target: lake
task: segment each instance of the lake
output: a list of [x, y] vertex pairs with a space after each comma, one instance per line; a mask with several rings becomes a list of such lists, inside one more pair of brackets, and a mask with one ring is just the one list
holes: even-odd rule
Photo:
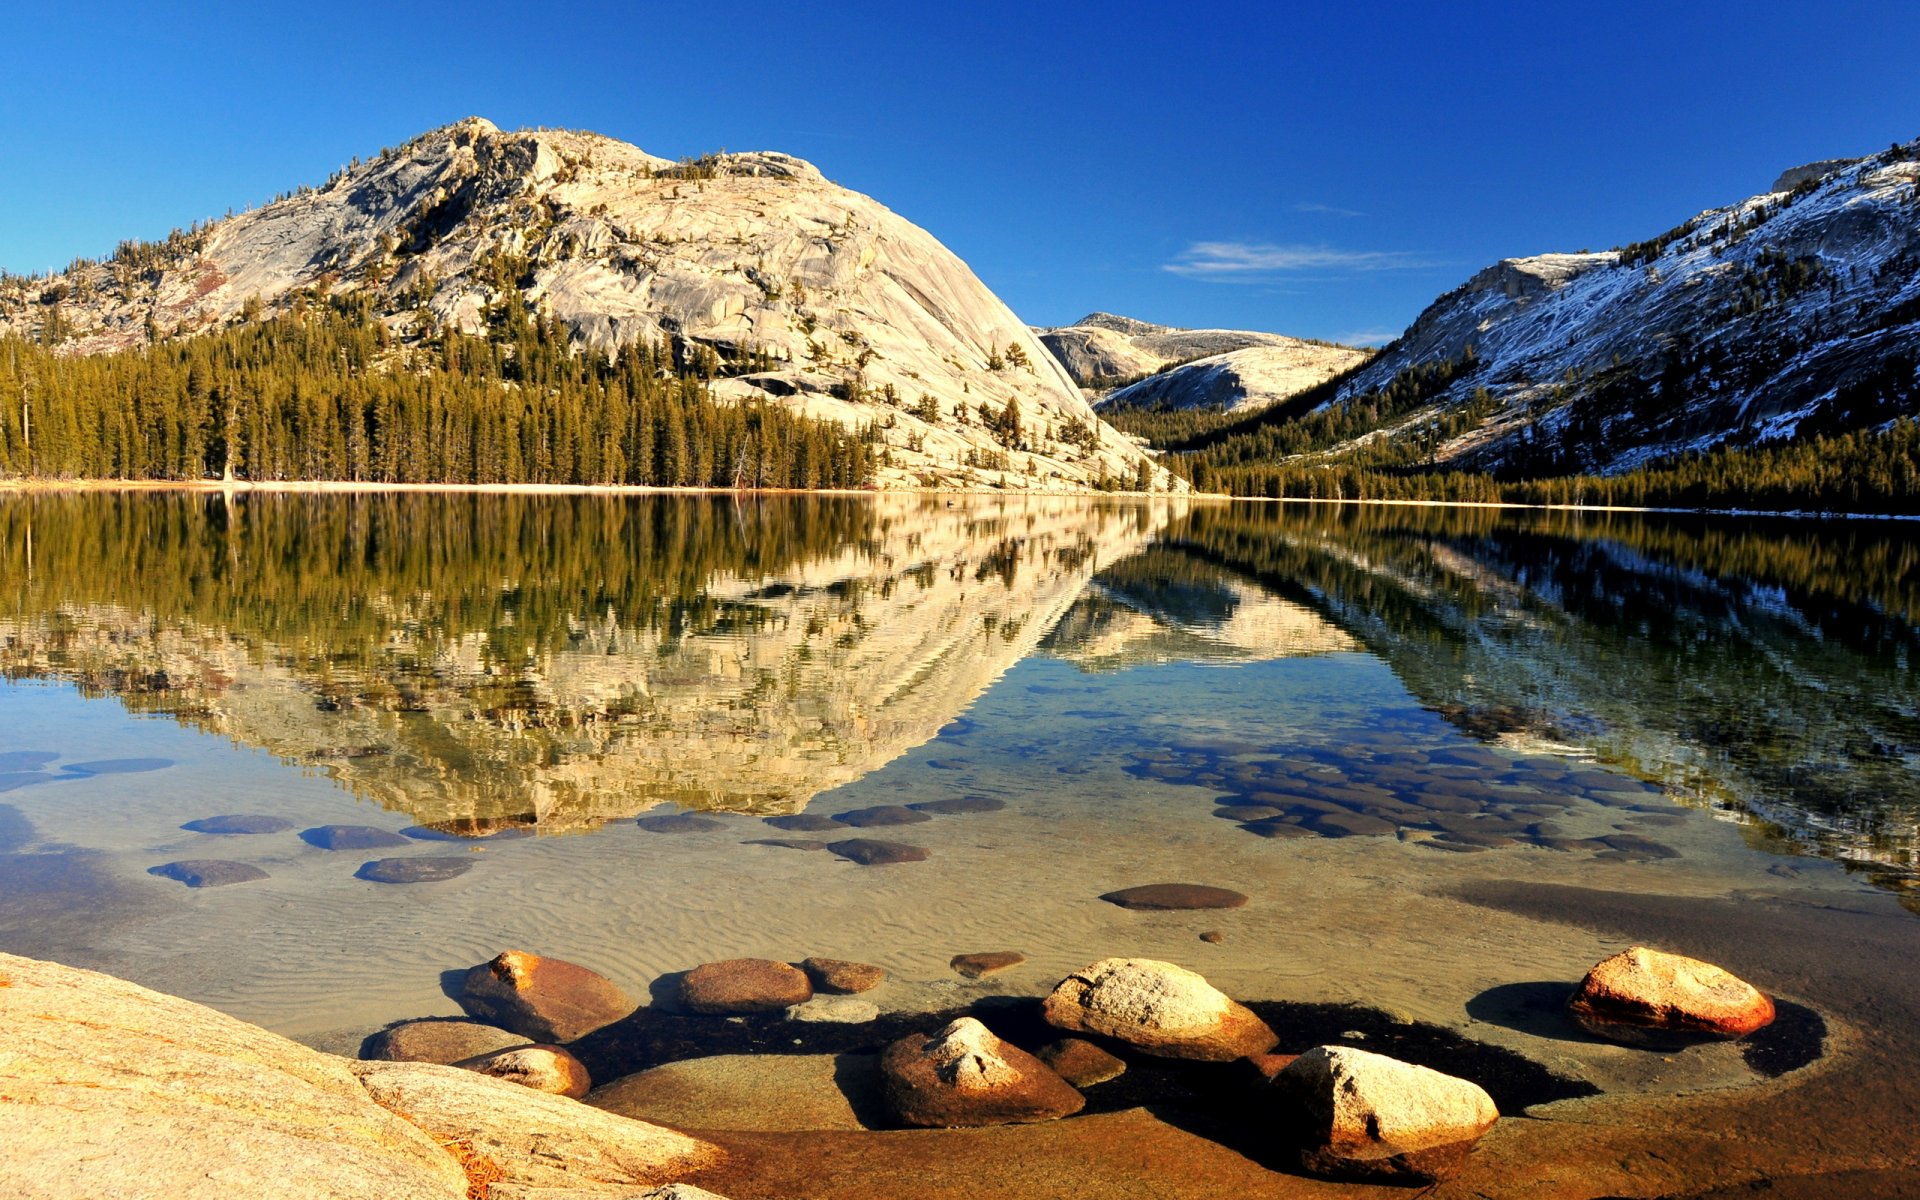
[[[442, 977], [514, 946], [591, 965], [642, 997], [657, 979], [716, 958], [833, 956], [885, 964], [890, 1009], [946, 1009], [988, 992], [1036, 995], [1090, 959], [1126, 953], [1183, 962], [1240, 997], [1365, 1004], [1508, 1046], [1604, 1087], [1681, 1090], [1760, 1078], [1731, 1048], [1700, 1048], [1675, 1072], [1628, 1048], [1557, 1042], [1487, 1000], [1536, 981], [1574, 980], [1622, 938], [1485, 899], [1518, 887], [1845, 907], [1897, 900], [1920, 912], [1915, 825], [1920, 816], [1920, 546], [1910, 525], [1612, 514], [1024, 497], [691, 497], [189, 494], [21, 494], [0, 499], [0, 949], [107, 970], [335, 1049], [397, 1018], [456, 1013]], [[1175, 880], [1235, 888], [1251, 902], [1229, 911], [1140, 913], [1100, 900], [1115, 888]], [[184, 860], [243, 863], [250, 882], [192, 889], [149, 869]], [[821, 845], [849, 837], [906, 843], [922, 861], [860, 866]], [[1027, 964], [980, 982], [948, 969], [955, 953], [1018, 949]], [[441, 860], [439, 881], [392, 884], [365, 878], [369, 861]], [[327, 849], [313, 829], [365, 825], [395, 836], [385, 848]], [[271, 818], [257, 834], [200, 833], [183, 826], [232, 814]]]

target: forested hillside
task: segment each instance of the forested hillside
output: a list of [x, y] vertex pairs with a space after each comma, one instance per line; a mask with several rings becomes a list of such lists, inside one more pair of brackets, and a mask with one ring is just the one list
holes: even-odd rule
[[529, 311], [515, 288], [487, 311], [484, 337], [444, 328], [413, 344], [404, 343], [370, 313], [369, 296], [304, 297], [280, 317], [246, 319], [222, 332], [88, 357], [64, 357], [23, 339], [0, 339], [0, 474], [57, 478], [309, 480], [372, 482], [850, 488], [871, 483], [877, 453], [862, 432], [762, 403], [715, 403], [706, 390], [719, 365], [711, 355], [675, 363], [672, 353], [638, 342], [611, 353], [577, 348], [566, 327]]

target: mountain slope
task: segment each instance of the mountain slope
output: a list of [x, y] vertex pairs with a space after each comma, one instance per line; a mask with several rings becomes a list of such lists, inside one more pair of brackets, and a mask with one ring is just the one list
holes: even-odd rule
[[1128, 386], [1119, 388], [1096, 401], [1096, 410], [1106, 412], [1122, 408], [1215, 410], [1233, 413], [1251, 412], [1284, 401], [1362, 364], [1369, 358], [1368, 351], [1296, 340], [1288, 345], [1258, 345], [1208, 357], [1162, 370]]
[[[1259, 418], [1269, 430], [1312, 414], [1338, 436], [1291, 447], [1301, 463], [1339, 459], [1378, 466], [1459, 468], [1519, 477], [1622, 472], [1673, 454], [1878, 427], [1920, 411], [1920, 141], [1865, 158], [1817, 164], [1786, 173], [1773, 191], [1703, 214], [1649, 241], [1602, 253], [1552, 254], [1497, 262], [1429, 306], [1395, 344], [1341, 381]], [[1242, 428], [1205, 436], [1210, 445], [1257, 431]]]
[[1054, 354], [1079, 386], [1093, 390], [1115, 387], [1179, 364], [1253, 347], [1271, 347], [1290, 351], [1304, 360], [1324, 355], [1337, 359], [1355, 353], [1348, 348], [1271, 333], [1241, 330], [1187, 329], [1157, 324], [1103, 312], [1090, 313], [1070, 326], [1036, 330], [1040, 341]]
[[875, 423], [886, 452], [882, 486], [981, 484], [1059, 490], [1107, 482], [1183, 487], [1094, 416], [1070, 378], [1007, 307], [934, 237], [866, 197], [831, 184], [812, 165], [778, 153], [718, 155], [676, 164], [598, 134], [546, 130], [508, 133], [472, 117], [345, 170], [322, 186], [158, 243], [126, 244], [105, 263], [80, 263], [53, 279], [0, 281], [0, 328], [86, 354], [136, 346], [157, 337], [185, 336], [290, 307], [311, 293], [361, 293], [400, 339], [420, 339], [445, 326], [479, 334], [504, 288], [517, 288], [530, 305], [565, 324], [579, 343], [605, 351], [641, 342], [672, 345], [677, 361], [712, 365], [720, 399], [763, 399], [855, 427]]

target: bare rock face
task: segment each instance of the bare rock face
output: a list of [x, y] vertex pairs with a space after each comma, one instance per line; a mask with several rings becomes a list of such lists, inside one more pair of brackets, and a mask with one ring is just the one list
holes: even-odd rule
[[1658, 1044], [1673, 1037], [1739, 1038], [1762, 1028], [1775, 1018], [1773, 1002], [1751, 985], [1711, 963], [1634, 946], [1593, 966], [1569, 1001], [1568, 1008], [1575, 1021], [1594, 1035], [1631, 1044]]
[[447, 1065], [529, 1043], [526, 1037], [491, 1025], [468, 1021], [440, 1019], [425, 1019], [405, 1022], [380, 1031], [368, 1039], [361, 1056], [371, 1060], [428, 1062]]
[[459, 1001], [474, 1018], [501, 1026], [541, 1043], [569, 1042], [631, 1014], [638, 1005], [615, 984], [589, 969], [564, 961], [511, 949], [468, 971]]
[[914, 1034], [895, 1043], [882, 1055], [881, 1066], [887, 1103], [905, 1124], [930, 1127], [972, 1127], [1052, 1120], [1080, 1111], [1085, 1099], [1040, 1060], [1003, 1041], [972, 1017], [961, 1017], [929, 1037]]
[[1099, 401], [1100, 412], [1120, 408], [1186, 409], [1249, 412], [1281, 403], [1366, 362], [1369, 352], [1355, 348], [1300, 341], [1284, 346], [1263, 345], [1245, 348], [1172, 367], [1110, 393]]
[[451, 1065], [550, 1094], [576, 1099], [584, 1098], [593, 1087], [587, 1068], [570, 1053], [560, 1047], [533, 1045], [508, 1048], [465, 1059]]
[[1095, 963], [1062, 981], [1043, 1003], [1043, 1017], [1055, 1027], [1072, 1032], [1086, 1032], [1112, 1037], [1156, 1056], [1209, 1061], [1227, 1061], [1270, 1050], [1278, 1040], [1272, 1030], [1252, 1012], [1212, 987], [1201, 975], [1173, 964], [1149, 959], [1108, 958]]
[[727, 1015], [777, 1012], [812, 999], [813, 990], [807, 974], [787, 963], [770, 960], [745, 958], [702, 964], [686, 974], [681, 981], [680, 996], [682, 1003], [691, 1011], [704, 1014]]
[[604, 1112], [575, 1101], [456, 1067], [422, 1063], [359, 1062], [351, 1065], [370, 1097], [381, 1106], [404, 1115], [440, 1142], [463, 1142], [499, 1166], [505, 1183], [534, 1187], [658, 1185], [717, 1164], [723, 1155], [720, 1149], [683, 1134]]
[[488, 1200], [727, 1200], [717, 1194], [687, 1183], [675, 1183], [653, 1188], [611, 1189], [601, 1188], [532, 1188], [513, 1185], [493, 1185], [488, 1192]]
[[[62, 308], [80, 354], [139, 345], [149, 321], [164, 334], [200, 332], [232, 320], [255, 296], [269, 314], [288, 305], [294, 292], [323, 282], [332, 292], [367, 295], [400, 337], [414, 337], [410, 294], [425, 284], [437, 323], [478, 332], [494, 295], [493, 259], [502, 253], [526, 262], [519, 285], [528, 303], [564, 321], [587, 346], [607, 351], [644, 341], [768, 368], [717, 380], [713, 393], [728, 400], [760, 400], [855, 426], [874, 425], [890, 452], [881, 486], [977, 485], [1073, 491], [1103, 479], [1144, 480], [1160, 491], [1187, 490], [1128, 439], [1102, 424], [1042, 342], [957, 257], [926, 232], [866, 196], [836, 186], [807, 162], [774, 152], [714, 155], [679, 165], [603, 135], [553, 130], [506, 132], [476, 117], [427, 133], [288, 198], [150, 248], [153, 264], [136, 272], [119, 262], [88, 264], [33, 289], [0, 289], [0, 333], [30, 330], [46, 290], [68, 298]], [[1012, 405], [1022, 418], [1020, 437], [997, 436], [979, 417]]]
[[1249, 348], [1276, 349], [1297, 363], [1342, 363], [1335, 370], [1365, 359], [1366, 351], [1258, 331], [1178, 328], [1097, 311], [1068, 326], [1037, 330], [1040, 340], [1058, 358], [1079, 386], [1089, 389], [1109, 388], [1130, 383], [1179, 364], [1231, 354]]
[[298, 1179], [300, 1196], [333, 1200], [459, 1200], [467, 1194], [466, 1177], [456, 1162], [425, 1133], [369, 1101], [345, 1062], [198, 1005], [96, 973], [0, 953], [0, 1147], [0, 1195], [48, 1200], [99, 1200], [159, 1196], [192, 1200], [285, 1194], [289, 1179]]
[[1465, 1165], [1472, 1146], [1498, 1118], [1497, 1108], [1483, 1089], [1469, 1081], [1363, 1050], [1321, 1045], [1301, 1055], [1274, 1077], [1273, 1088], [1292, 1118], [1304, 1114], [1301, 1164], [1311, 1172], [1351, 1181], [1435, 1182], [1455, 1176]]

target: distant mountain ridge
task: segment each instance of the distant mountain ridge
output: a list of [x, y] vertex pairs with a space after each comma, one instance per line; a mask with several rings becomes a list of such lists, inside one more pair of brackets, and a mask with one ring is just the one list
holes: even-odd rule
[[[1541, 255], [1501, 260], [1429, 305], [1398, 340], [1339, 383], [1271, 416], [1276, 423], [1342, 404], [1371, 404], [1382, 415], [1355, 438], [1315, 450], [1316, 459], [1398, 448], [1401, 461], [1518, 477], [1620, 472], [1678, 453], [1877, 427], [1920, 412], [1920, 140], [1862, 158], [1825, 161], [1787, 171], [1770, 192], [1705, 212], [1649, 240], [1606, 252]], [[1457, 366], [1445, 387], [1411, 408], [1379, 403], [1389, 385], [1437, 362]]]
[[1333, 356], [1355, 353], [1348, 348], [1269, 332], [1217, 329], [1191, 329], [1162, 325], [1105, 312], [1092, 312], [1068, 326], [1036, 329], [1039, 339], [1056, 356], [1079, 387], [1097, 391], [1131, 383], [1174, 365], [1254, 347], [1273, 347], [1308, 358], [1322, 352]]
[[77, 355], [127, 349], [284, 311], [322, 295], [362, 295], [397, 339], [418, 341], [445, 327], [480, 334], [504, 287], [516, 288], [534, 311], [565, 324], [579, 345], [610, 351], [640, 342], [671, 346], [677, 361], [711, 366], [713, 395], [724, 400], [758, 400], [867, 431], [885, 451], [880, 486], [988, 486], [1051, 491], [1104, 486], [1184, 490], [1129, 439], [1106, 427], [1036, 336], [936, 238], [866, 197], [830, 183], [813, 165], [781, 153], [718, 154], [676, 163], [599, 134], [550, 130], [507, 132], [476, 116], [433, 131], [260, 208], [151, 243], [124, 243], [115, 256], [43, 279], [0, 277], [0, 333], [31, 337]]

